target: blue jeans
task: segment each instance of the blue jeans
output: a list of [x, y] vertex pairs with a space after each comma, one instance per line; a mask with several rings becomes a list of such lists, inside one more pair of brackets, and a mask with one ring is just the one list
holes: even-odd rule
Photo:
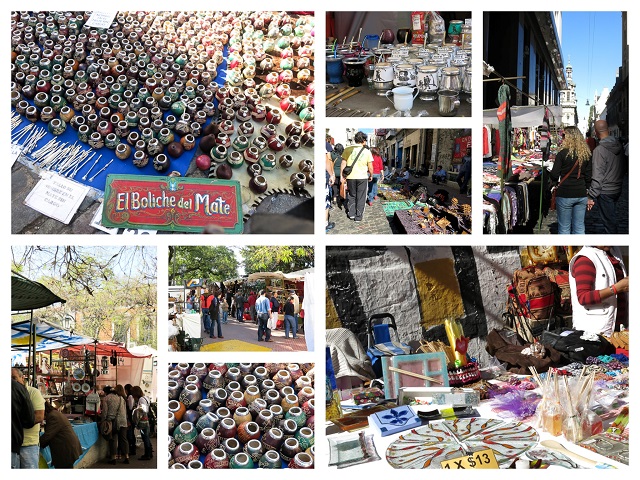
[[297, 322], [295, 317], [290, 315], [285, 315], [284, 320], [285, 338], [289, 338], [289, 333], [290, 329], [292, 334], [293, 338], [296, 338], [297, 332]]
[[209, 309], [203, 307], [202, 312], [202, 322], [205, 333], [209, 331], [211, 327], [211, 319]]
[[571, 198], [560, 197], [556, 196], [556, 210], [558, 222], [558, 234], [585, 234], [585, 225], [584, 221], [587, 207], [587, 197]]
[[268, 313], [257, 313], [258, 323], [258, 340], [261, 341], [264, 333], [265, 341], [270, 340], [271, 334], [271, 330], [267, 326], [269, 315]]
[[149, 426], [140, 429], [141, 436], [143, 441], [144, 449], [144, 456], [151, 458], [153, 453], [152, 446], [150, 438], [150, 427]]
[[11, 468], [14, 469], [20, 469], [20, 455], [21, 454], [12, 452], [11, 455]]
[[236, 308], [236, 317], [238, 321], [243, 320], [243, 307], [241, 306]]
[[380, 174], [373, 174], [372, 176], [372, 180], [369, 182], [368, 187], [368, 200], [370, 203], [374, 201], [374, 197], [376, 197], [378, 192], [378, 183], [381, 176]]
[[20, 453], [20, 469], [39, 469], [39, 463], [40, 449], [38, 445], [33, 445], [31, 446], [21, 446]]
[[211, 316], [211, 320], [209, 332], [211, 338], [212, 337], [214, 336], [216, 324], [217, 326], [217, 331], [218, 337], [222, 337], [222, 333], [220, 317], [219, 311], [214, 310], [212, 315]]
[[227, 324], [228, 320], [228, 313], [227, 311], [223, 311], [222, 314], [222, 322], [223, 324]]
[[617, 227], [616, 206], [621, 194], [612, 195], [600, 194], [595, 200], [594, 208], [604, 228], [604, 233], [611, 234], [617, 234]]

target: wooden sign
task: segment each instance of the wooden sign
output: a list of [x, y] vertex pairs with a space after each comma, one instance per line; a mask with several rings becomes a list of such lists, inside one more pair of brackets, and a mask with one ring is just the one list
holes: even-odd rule
[[498, 469], [499, 467], [493, 451], [494, 450], [488, 449], [475, 452], [470, 455], [467, 455], [440, 462], [443, 469]]
[[105, 190], [102, 223], [105, 227], [136, 228], [192, 232], [201, 232], [205, 226], [215, 226], [225, 233], [241, 233], [243, 228], [242, 217], [242, 208], [239, 182], [230, 180], [208, 179], [196, 179], [177, 177], [164, 177], [129, 175], [108, 175]]

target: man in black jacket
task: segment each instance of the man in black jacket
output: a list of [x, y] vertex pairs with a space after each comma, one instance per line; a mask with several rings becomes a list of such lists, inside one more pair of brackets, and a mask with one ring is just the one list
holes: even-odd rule
[[28, 393], [25, 387], [13, 379], [11, 379], [11, 394], [12, 402], [11, 406], [12, 410], [11, 425], [11, 468], [20, 468], [20, 449], [23, 442], [23, 429], [34, 427], [35, 421], [34, 410]]

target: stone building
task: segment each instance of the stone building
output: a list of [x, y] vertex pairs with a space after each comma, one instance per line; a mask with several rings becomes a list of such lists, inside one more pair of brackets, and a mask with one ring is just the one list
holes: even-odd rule
[[575, 82], [573, 81], [572, 74], [573, 69], [570, 63], [566, 66], [566, 75], [567, 89], [560, 92], [560, 105], [562, 108], [562, 126], [564, 127], [577, 125], [578, 121], [577, 107], [576, 86]]
[[435, 165], [442, 165], [445, 170], [452, 170], [461, 160], [454, 157], [455, 142], [456, 138], [471, 135], [471, 129], [376, 129], [376, 144], [390, 165], [399, 168], [407, 168], [418, 171], [425, 169], [432, 171]]

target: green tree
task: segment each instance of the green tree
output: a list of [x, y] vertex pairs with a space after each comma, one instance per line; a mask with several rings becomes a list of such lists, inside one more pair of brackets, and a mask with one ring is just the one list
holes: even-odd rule
[[238, 276], [238, 262], [233, 252], [230, 248], [222, 246], [169, 246], [169, 277], [170, 285], [183, 285], [191, 279], [200, 278], [210, 282], [224, 281]]
[[267, 271], [281, 271], [286, 273], [314, 266], [314, 248], [311, 246], [247, 246], [241, 248], [241, 254], [246, 273], [249, 274], [256, 272]]
[[37, 318], [49, 321], [61, 326], [65, 326], [65, 319], [73, 319], [72, 329], [76, 333], [98, 339], [108, 339], [121, 342], [131, 341], [157, 349], [157, 289], [155, 248], [143, 247], [12, 247], [12, 268], [30, 278], [41, 283], [66, 300], [65, 304], [57, 304], [38, 310], [34, 314]]

